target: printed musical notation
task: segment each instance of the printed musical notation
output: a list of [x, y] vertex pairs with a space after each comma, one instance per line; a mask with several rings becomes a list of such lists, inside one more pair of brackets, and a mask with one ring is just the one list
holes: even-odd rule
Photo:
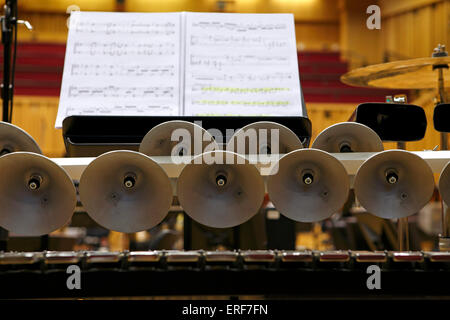
[[235, 95], [261, 94], [265, 95], [268, 94], [274, 95], [273, 94], [289, 92], [291, 88], [281, 87], [236, 87], [205, 85], [193, 85], [192, 90], [193, 94], [198, 93], [196, 92], [207, 93], [223, 94], [230, 95], [228, 94]]
[[55, 127], [60, 128], [65, 117], [72, 115], [96, 114], [125, 115], [182, 115], [186, 116], [198, 114], [261, 115], [296, 115], [303, 114], [298, 72], [294, 17], [290, 14], [242, 14], [208, 13], [129, 13], [107, 12], [72, 12], [71, 17], [59, 107]]
[[255, 55], [190, 55], [190, 66], [199, 66], [217, 69], [217, 70], [221, 70], [225, 67], [236, 67], [240, 66], [244, 67], [259, 66], [263, 65], [266, 66], [287, 66], [291, 63], [289, 57], [285, 56], [256, 55]]
[[217, 35], [211, 36], [191, 36], [191, 46], [212, 46], [216, 47], [225, 46], [238, 46], [242, 47], [251, 48], [262, 47], [270, 50], [270, 49], [287, 47], [289, 42], [285, 39], [272, 38], [260, 37], [253, 37], [241, 36], [237, 37], [231, 36]]
[[180, 90], [181, 18], [180, 14], [162, 13], [128, 13], [106, 12], [72, 12], [70, 19], [70, 24], [59, 107], [55, 127], [60, 128], [65, 117], [72, 115], [93, 115], [100, 114], [123, 115], [178, 115], [180, 110]]
[[218, 106], [218, 105], [222, 106], [255, 107], [272, 107], [287, 106], [291, 103], [287, 100], [260, 100], [256, 101], [250, 100], [208, 100], [204, 99], [202, 100], [193, 100], [192, 103], [194, 105], [201, 105]]
[[68, 97], [83, 98], [89, 97], [90, 98], [142, 98], [146, 97], [161, 98], [161, 97], [165, 98], [170, 97], [171, 99], [174, 95], [174, 87], [123, 87], [115, 86], [93, 87], [84, 87], [70, 86], [68, 92]]
[[193, 80], [201, 82], [215, 81], [244, 82], [268, 82], [279, 81], [290, 80], [294, 78], [293, 74], [288, 72], [286, 73], [275, 72], [273, 73], [264, 73], [260, 74], [250, 73], [223, 74], [215, 72], [213, 73], [195, 73], [191, 76]]
[[122, 34], [131, 35], [161, 36], [167, 36], [175, 34], [175, 24], [170, 22], [151, 22], [147, 23], [125, 22], [99, 22], [83, 21], [75, 24], [74, 29], [75, 33], [90, 33], [110, 35]]
[[173, 114], [173, 111], [176, 106], [168, 105], [150, 105], [146, 104], [142, 105], [132, 104], [115, 104], [113, 105], [107, 105], [103, 106], [99, 105], [89, 106], [78, 105], [74, 106], [68, 106], [65, 113], [65, 117], [72, 115], [118, 115], [137, 114], [141, 114], [146, 115], [150, 113], [155, 114], [167, 115], [168, 114]]
[[145, 77], [170, 77], [175, 75], [175, 65], [165, 65], [161, 66], [157, 65], [124, 65], [102, 64], [72, 64], [71, 69], [71, 76], [108, 76]]
[[185, 71], [185, 103], [184, 107], [186, 115], [208, 114], [273, 115], [299, 115], [302, 111], [301, 93], [299, 83], [294, 21], [292, 15], [238, 14], [221, 14], [193, 13], [187, 15]]
[[92, 42], [76, 42], [73, 47], [73, 53], [76, 55], [85, 55], [96, 56], [96, 55], [123, 56], [171, 56], [175, 55], [175, 43], [167, 42], [156, 43], [152, 42], [146, 43], [128, 43], [112, 41], [114, 42], [100, 42], [94, 41]]
[[227, 31], [244, 32], [275, 31], [273, 30], [280, 31], [287, 30], [287, 25], [283, 23], [238, 23], [232, 22], [210, 21], [201, 21], [195, 22], [195, 21], [191, 24], [192, 28], [209, 29], [220, 31]]

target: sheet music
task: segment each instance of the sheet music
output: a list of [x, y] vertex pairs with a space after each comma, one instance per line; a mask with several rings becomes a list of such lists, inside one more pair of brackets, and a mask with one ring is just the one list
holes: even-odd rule
[[181, 17], [179, 13], [122, 13], [100, 12], [72, 12], [70, 22], [61, 92], [58, 113], [55, 126], [60, 129], [63, 119], [71, 115], [178, 115], [181, 111], [180, 92], [181, 28]]
[[303, 115], [298, 69], [294, 22], [293, 15], [289, 14], [238, 14], [216, 13], [186, 13], [185, 20], [186, 35], [185, 44], [185, 84], [184, 115], [252, 115], [281, 116], [285, 115], [296, 116]]
[[298, 70], [294, 23], [293, 15], [289, 14], [167, 13], [72, 12], [70, 22], [59, 108], [55, 126], [60, 129], [63, 119], [71, 115], [224, 115], [297, 116], [305, 114], [302, 104]]

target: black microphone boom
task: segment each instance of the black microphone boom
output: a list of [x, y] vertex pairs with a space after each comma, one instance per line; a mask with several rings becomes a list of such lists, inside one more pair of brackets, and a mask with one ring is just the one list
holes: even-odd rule
[[2, 120], [6, 122], [10, 122], [10, 106], [12, 98], [13, 90], [13, 85], [12, 77], [15, 76], [11, 74], [11, 53], [12, 45], [13, 31], [17, 26], [17, 16], [16, 18], [17, 10], [17, 0], [6, 0], [4, 7], [4, 16], [1, 17], [2, 31], [2, 41], [4, 54], [3, 57], [3, 78], [2, 89], [3, 111], [3, 116]]

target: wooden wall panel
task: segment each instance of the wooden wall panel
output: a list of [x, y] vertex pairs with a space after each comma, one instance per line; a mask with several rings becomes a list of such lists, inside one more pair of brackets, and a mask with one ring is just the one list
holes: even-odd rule
[[[227, 7], [229, 12], [251, 12], [262, 13], [279, 12], [294, 13], [296, 24], [297, 43], [302, 43], [304, 48], [310, 50], [318, 50], [326, 48], [333, 48], [339, 45], [339, 13], [336, 0], [327, 0], [307, 2], [298, 2], [286, 1], [268, 2], [264, 0], [245, 1], [237, 0]], [[19, 12], [21, 19], [28, 20], [35, 27], [33, 32], [28, 31], [24, 28], [19, 28], [19, 40], [24, 41], [57, 42], [63, 43], [67, 40], [67, 28], [66, 23], [69, 16], [66, 9], [72, 2], [52, 0], [39, 6], [39, 2], [30, 3], [25, 2]], [[202, 12], [217, 11], [216, 1], [206, 0], [174, 0], [162, 2], [134, 0], [125, 2], [126, 11], [146, 12], [197, 11]], [[81, 10], [114, 11], [111, 1], [101, 1], [96, 5], [92, 2], [77, 2]]]
[[357, 1], [351, 0], [342, 0], [340, 8], [340, 44], [342, 57], [349, 62], [350, 69], [357, 68], [367, 64], [372, 64], [379, 63], [382, 57], [381, 36], [384, 30], [369, 30], [366, 25], [367, 17], [366, 10], [368, 6], [374, 4], [374, 0], [361, 0]]
[[[359, 67], [361, 60], [357, 55], [363, 55], [370, 64], [382, 62], [386, 51], [390, 52], [391, 60], [429, 56], [435, 46], [439, 43], [450, 45], [450, 0], [380, 0], [376, 1], [364, 0], [357, 1], [351, 0], [341, 0], [340, 11], [340, 45], [343, 50], [343, 56], [349, 60], [350, 67]], [[368, 16], [365, 11], [367, 6], [376, 3], [380, 4], [382, 21], [380, 30], [368, 30], [365, 23]]]
[[55, 13], [53, 12], [65, 13], [67, 8], [73, 5], [77, 5], [81, 10], [90, 11], [113, 11], [116, 7], [117, 0], [55, 0], [54, 0], [36, 0], [32, 1], [18, 1], [19, 11], [44, 12], [48, 12]]
[[424, 7], [430, 6], [434, 4], [441, 3], [448, 0], [394, 0], [396, 1], [390, 0], [377, 0], [378, 3], [382, 9], [383, 15], [390, 16], [401, 14], [418, 9]]
[[[386, 1], [380, 0], [382, 16], [382, 42], [383, 50], [388, 50], [398, 55], [397, 59], [403, 57], [419, 57], [430, 56], [434, 47], [439, 43], [450, 46], [450, 1], [446, 0], [420, 0], [408, 2], [402, 0], [398, 1]], [[397, 60], [394, 54], [393, 60]], [[400, 5], [394, 5], [398, 2]]]
[[58, 105], [58, 98], [54, 97], [38, 97], [16, 96], [14, 100], [14, 107], [12, 123], [20, 127], [29, 133], [37, 142], [40, 146], [44, 154], [49, 157], [61, 157], [65, 155], [65, 149], [63, 141], [61, 129], [55, 129], [54, 126]]
[[328, 127], [336, 123], [347, 121], [349, 119], [356, 107], [356, 104], [320, 103], [308, 103], [307, 108], [308, 116], [312, 123], [312, 128], [311, 145], [319, 133]]
[[295, 27], [296, 37], [298, 48], [302, 50], [336, 50], [339, 46], [339, 23], [315, 23], [301, 22], [297, 21]]
[[66, 43], [68, 30], [67, 25], [68, 14], [62, 13], [29, 12], [19, 12], [20, 19], [29, 21], [33, 26], [33, 31], [29, 31], [24, 27], [19, 27], [18, 32], [18, 37], [19, 41], [24, 42], [36, 41], [37, 42]]
[[[223, 1], [227, 2], [224, 8], [224, 12], [261, 13], [293, 13], [296, 20], [309, 21], [333, 21], [337, 22], [339, 20], [338, 1], [334, 0], [293, 1], [291, 0], [236, 0], [232, 1]], [[147, 12], [190, 11], [204, 12], [219, 11], [218, 1], [214, 0], [173, 0], [159, 1], [137, 0], [126, 0], [125, 5], [126, 11]]]

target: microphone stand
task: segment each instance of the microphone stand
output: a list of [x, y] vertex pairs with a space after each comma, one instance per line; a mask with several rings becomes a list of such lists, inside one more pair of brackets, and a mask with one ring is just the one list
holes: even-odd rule
[[[2, 104], [3, 108], [2, 115], [2, 120], [5, 122], [10, 122], [10, 102], [13, 90], [11, 83], [11, 54], [13, 34], [13, 28], [16, 27], [16, 12], [17, 4], [16, 0], [6, 0], [4, 7], [4, 16], [0, 17], [2, 32], [3, 56], [3, 82], [1, 88]], [[9, 234], [7, 230], [0, 227], [0, 251], [7, 251], [7, 242]]]
[[[28, 21], [18, 20], [17, 17], [17, 0], [6, 0], [4, 7], [4, 15], [0, 17], [0, 22], [2, 31], [1, 39], [3, 46], [3, 81], [1, 86], [2, 108], [3, 106], [2, 115], [2, 120], [5, 122], [11, 122], [12, 114], [12, 110], [14, 75], [14, 69], [15, 61], [11, 61], [12, 55], [12, 51], [13, 37], [14, 39], [14, 45], [16, 45], [17, 37], [17, 24], [23, 24], [30, 30], [32, 30], [32, 26]], [[0, 227], [0, 251], [6, 251], [7, 247], [7, 240], [9, 235], [8, 231]], [[14, 53], [13, 60], [15, 60], [16, 50], [15, 48]]]
[[3, 72], [2, 95], [3, 115], [2, 120], [5, 122], [10, 122], [10, 103], [12, 96], [13, 88], [11, 84], [11, 56], [13, 36], [13, 29], [17, 27], [16, 23], [18, 18], [16, 17], [17, 11], [17, 0], [6, 0], [4, 7], [4, 16], [1, 17], [2, 36], [3, 52]]

